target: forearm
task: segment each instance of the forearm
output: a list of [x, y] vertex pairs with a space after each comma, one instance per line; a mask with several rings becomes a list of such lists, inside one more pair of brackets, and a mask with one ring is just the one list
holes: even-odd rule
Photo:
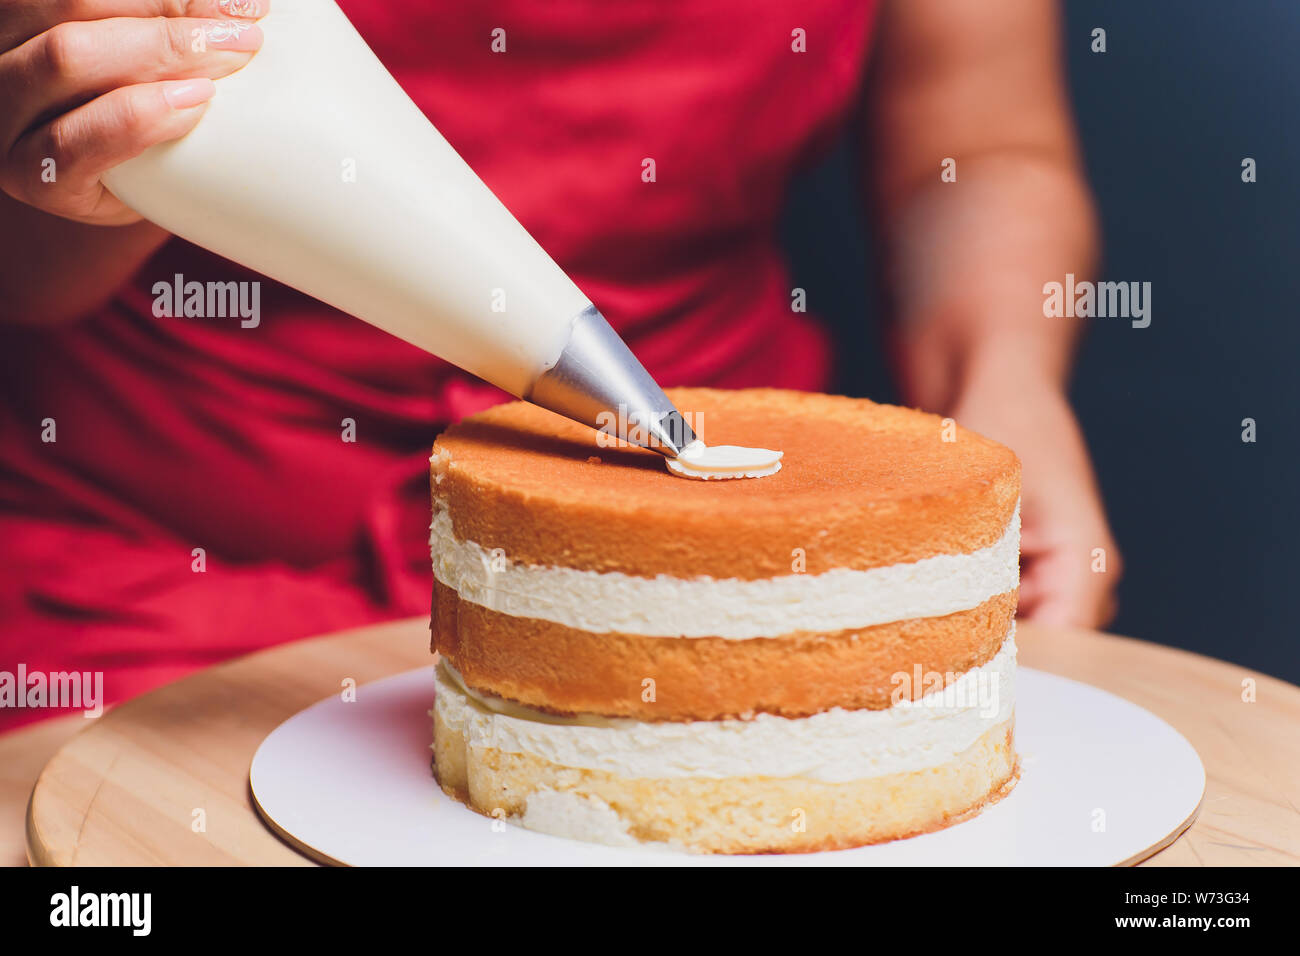
[[866, 121], [874, 148], [869, 182], [888, 271], [896, 363], [907, 402], [953, 417], [965, 427], [1010, 446], [1022, 460], [1020, 614], [1050, 623], [1098, 626], [1112, 614], [1120, 559], [1108, 527], [1081, 430], [1066, 400], [1065, 387], [1078, 330], [1077, 320], [1044, 316], [1044, 284], [1093, 271], [1097, 257], [1096, 218], [1083, 176], [1062, 78], [1056, 5], [1035, 0], [884, 0], [875, 85]]
[[1037, 0], [887, 0], [882, 6], [876, 62], [868, 92], [866, 126], [872, 145], [868, 184], [886, 262], [897, 364], [907, 400], [934, 410], [948, 410], [968, 388], [987, 382], [1022, 380], [1062, 388], [1078, 329], [1073, 320], [1043, 317], [1043, 284], [1094, 269], [1097, 237], [1091, 200], [1083, 178], [1060, 67], [1059, 26], [1055, 5]]
[[1079, 328], [1078, 319], [1043, 316], [1044, 282], [1063, 281], [1067, 273], [1087, 277], [1097, 265], [1097, 232], [1089, 192], [1075, 166], [1056, 157], [1012, 148], [956, 158], [958, 182], [940, 182], [937, 172], [930, 183], [900, 197], [885, 221], [885, 249], [892, 309], [891, 337], [905, 399], [921, 407], [945, 413], [971, 389], [1064, 389]]
[[111, 297], [170, 236], [165, 230], [145, 221], [123, 226], [95, 226], [75, 222], [40, 211], [0, 192], [0, 321], [27, 324], [52, 324], [82, 318]]

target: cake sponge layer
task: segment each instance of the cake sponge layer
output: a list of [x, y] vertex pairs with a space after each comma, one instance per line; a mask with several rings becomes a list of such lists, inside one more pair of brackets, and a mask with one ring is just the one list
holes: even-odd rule
[[471, 688], [559, 715], [585, 713], [650, 721], [714, 720], [763, 712], [801, 718], [834, 707], [884, 709], [901, 695], [917, 698], [928, 688], [924, 676], [939, 675], [945, 682], [990, 660], [1001, 646], [1015, 615], [1016, 592], [999, 595], [968, 611], [830, 633], [804, 632], [741, 641], [716, 638], [683, 639], [582, 631], [543, 620], [510, 616], [461, 599], [454, 590], [434, 581], [433, 648], [449, 660]]

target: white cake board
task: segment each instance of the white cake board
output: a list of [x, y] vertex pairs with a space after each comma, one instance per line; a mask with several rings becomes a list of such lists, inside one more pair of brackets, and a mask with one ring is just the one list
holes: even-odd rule
[[318, 861], [354, 865], [842, 865], [865, 866], [960, 865], [1117, 865], [1137, 862], [1171, 843], [1195, 818], [1204, 791], [1205, 773], [1193, 746], [1167, 723], [1134, 704], [1091, 686], [1023, 667], [1017, 671], [1016, 744], [1022, 760], [1022, 777], [1010, 795], [971, 819], [931, 834], [862, 848], [811, 854], [744, 856], [706, 856], [655, 849], [605, 847], [538, 833], [476, 814], [440, 790], [430, 774], [431, 710], [434, 695], [433, 668], [427, 667], [361, 686], [353, 703], [333, 696], [286, 720], [263, 741], [251, 763], [250, 782], [255, 804], [269, 827], [297, 849]]

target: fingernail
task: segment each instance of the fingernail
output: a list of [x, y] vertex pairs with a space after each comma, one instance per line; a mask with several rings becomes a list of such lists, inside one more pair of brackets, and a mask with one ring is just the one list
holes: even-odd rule
[[207, 45], [218, 47], [223, 50], [242, 51], [252, 52], [260, 49], [263, 41], [263, 33], [257, 25], [235, 20], [228, 21], [211, 21], [204, 26], [204, 39]]
[[219, 0], [218, 7], [226, 16], [249, 18], [256, 18], [263, 15], [263, 5], [256, 0]]
[[171, 81], [164, 84], [163, 93], [168, 104], [174, 109], [184, 109], [193, 107], [205, 102], [214, 95], [216, 87], [212, 80], [204, 78]]

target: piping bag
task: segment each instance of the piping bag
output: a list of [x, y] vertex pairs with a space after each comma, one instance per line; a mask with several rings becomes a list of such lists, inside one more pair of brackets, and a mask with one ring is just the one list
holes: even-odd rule
[[276, 0], [260, 24], [265, 44], [242, 70], [221, 79], [201, 121], [183, 138], [154, 147], [106, 173], [102, 181], [123, 203], [174, 234], [318, 299], [450, 362], [522, 399], [674, 459], [687, 447], [702, 448], [690, 426], [602, 315], [460, 157], [388, 73], [333, 0]]

